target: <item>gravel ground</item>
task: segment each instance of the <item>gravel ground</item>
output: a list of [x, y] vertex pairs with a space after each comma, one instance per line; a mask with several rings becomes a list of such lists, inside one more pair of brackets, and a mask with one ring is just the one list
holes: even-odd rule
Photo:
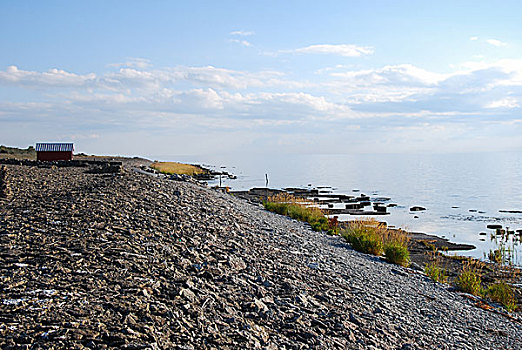
[[8, 198], [0, 198], [0, 344], [3, 349], [93, 348], [154, 349], [226, 349], [249, 348], [284, 349], [522, 349], [522, 327], [519, 322], [475, 306], [476, 302], [412, 270], [389, 264], [378, 258], [353, 251], [342, 239], [314, 232], [305, 224], [267, 212], [258, 206], [194, 184], [156, 178], [126, 170], [119, 174], [91, 174], [84, 168], [48, 168], [7, 166]]

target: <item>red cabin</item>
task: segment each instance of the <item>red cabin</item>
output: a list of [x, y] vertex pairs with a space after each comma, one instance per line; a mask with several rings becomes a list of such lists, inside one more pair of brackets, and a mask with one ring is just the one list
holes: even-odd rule
[[74, 148], [73, 143], [36, 143], [37, 161], [65, 161], [72, 160]]

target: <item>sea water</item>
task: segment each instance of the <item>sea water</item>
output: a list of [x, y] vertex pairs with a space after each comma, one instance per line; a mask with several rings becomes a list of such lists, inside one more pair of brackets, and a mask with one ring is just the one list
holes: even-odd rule
[[[419, 154], [309, 155], [225, 155], [203, 156], [161, 156], [160, 160], [196, 163], [218, 170], [224, 170], [238, 176], [235, 180], [223, 179], [223, 186], [230, 186], [233, 191], [265, 186], [267, 174], [270, 188], [332, 186], [336, 193], [356, 194], [363, 193], [372, 197], [391, 197], [390, 202], [398, 206], [389, 209], [390, 215], [375, 217], [389, 224], [415, 232], [422, 232], [448, 238], [451, 242], [472, 244], [478, 248], [461, 254], [482, 258], [491, 250], [497, 247], [492, 238], [495, 232], [485, 227], [489, 224], [500, 224], [512, 230], [522, 229], [522, 214], [499, 212], [503, 210], [522, 210], [522, 154], [514, 152], [498, 153]], [[515, 258], [520, 266], [522, 262], [522, 247], [510, 241], [509, 246], [515, 248]], [[426, 207], [425, 211], [413, 212], [409, 210], [413, 206]], [[343, 216], [339, 219], [357, 219], [355, 216]]]

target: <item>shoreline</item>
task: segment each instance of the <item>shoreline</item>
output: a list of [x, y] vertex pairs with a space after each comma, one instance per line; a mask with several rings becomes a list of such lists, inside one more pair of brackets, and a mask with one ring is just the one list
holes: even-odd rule
[[361, 349], [373, 347], [386, 349], [407, 348], [499, 348], [522, 347], [521, 325], [512, 319], [476, 306], [477, 302], [454, 292], [451, 287], [430, 281], [424, 274], [385, 262], [380, 258], [356, 252], [339, 237], [312, 231], [308, 225], [269, 212], [238, 198], [189, 182], [168, 180], [133, 172], [131, 166], [124, 164], [120, 172], [98, 173], [86, 168], [67, 168], [6, 166], [11, 195], [1, 200], [0, 214], [2, 251], [0, 255], [1, 307], [4, 326], [0, 327], [1, 347], [17, 349], [24, 346], [74, 348], [89, 347], [180, 348], [184, 343], [196, 348], [336, 348]]
[[[420, 255], [429, 252], [432, 248], [421, 242], [429, 242], [433, 245], [440, 251], [444, 250], [451, 251], [463, 251], [476, 249], [476, 246], [466, 243], [458, 243], [452, 242], [446, 237], [442, 237], [435, 234], [431, 234], [422, 232], [407, 232], [416, 244], [410, 247], [412, 254], [416, 258], [411, 260], [420, 264], [428, 261]], [[119, 156], [88, 155], [81, 153], [74, 155], [74, 159], [80, 161], [108, 162], [110, 163], [119, 162], [125, 166], [140, 169], [146, 174], [149, 173], [143, 169], [150, 169], [157, 174], [160, 173], [150, 167], [155, 161], [145, 158], [137, 156], [133, 157]], [[251, 203], [261, 203], [261, 196], [270, 196], [284, 192], [291, 193], [297, 190], [309, 191], [309, 189], [294, 188], [278, 189], [252, 188], [248, 190], [232, 191], [230, 193]], [[221, 175], [235, 180], [236, 176], [224, 171], [217, 171], [197, 163], [189, 164], [198, 167], [208, 173], [208, 176], [192, 176], [193, 180], [205, 182], [211, 180], [215, 180]], [[26, 157], [17, 160], [17, 154], [0, 154], [0, 163], [7, 164], [11, 164], [18, 161], [24, 162], [33, 160]], [[183, 177], [174, 176], [172, 179], [184, 181], [189, 178]], [[476, 257], [469, 257], [469, 258], [490, 264], [492, 264]], [[374, 211], [369, 214], [381, 215], [381, 213]], [[469, 256], [460, 255], [463, 259]], [[512, 212], [507, 210], [501, 210], [505, 212]], [[322, 188], [328, 188], [323, 186]]]
[[[149, 168], [157, 174], [160, 174], [149, 166], [156, 161], [137, 156], [131, 157], [121, 156], [88, 155], [81, 153], [74, 155], [74, 159], [80, 161], [109, 162], [109, 163], [120, 162], [128, 167], [132, 167], [143, 170]], [[462, 251], [476, 249], [476, 246], [466, 243], [457, 243], [451, 242], [448, 238], [422, 232], [407, 232], [415, 242], [429, 241], [436, 246], [437, 250]], [[252, 188], [248, 190], [232, 191], [230, 193], [252, 203], [261, 203], [261, 196], [269, 196], [284, 192], [300, 190], [308, 191], [308, 189], [293, 188], [279, 189]], [[230, 179], [235, 179], [236, 175], [223, 171], [217, 171], [197, 163], [189, 164], [198, 167], [208, 173], [208, 176], [192, 176], [193, 180], [205, 182], [211, 180], [216, 180], [220, 175], [228, 177]], [[33, 161], [25, 156], [21, 159], [17, 159], [17, 154], [0, 154], [0, 164], [10, 164], [19, 162]], [[432, 249], [421, 243], [410, 248], [413, 250], [413, 255], [419, 255], [414, 252], [427, 252]], [[189, 178], [173, 176], [178, 180], [184, 181]], [[370, 214], [379, 215], [383, 214], [375, 211], [368, 213]], [[473, 257], [469, 257], [474, 260], [484, 261], [479, 258]], [[426, 259], [419, 258], [418, 262], [426, 262]], [[513, 212], [509, 210], [501, 210], [501, 212]], [[463, 259], [468, 256], [462, 255]], [[142, 173], [147, 173], [147, 170]]]
[[[455, 220], [478, 221], [488, 223], [488, 225], [484, 224], [482, 228], [473, 226], [473, 235], [476, 234], [476, 239], [469, 232], [465, 232], [466, 236], [459, 240], [453, 235], [453, 239], [462, 244], [471, 244], [478, 248], [476, 253], [471, 254], [474, 258], [483, 261], [485, 260], [487, 255], [490, 251], [498, 248], [497, 238], [502, 243], [515, 247], [516, 245], [512, 245], [512, 240], [502, 242], [500, 236], [494, 237], [495, 232], [489, 232], [489, 223], [494, 223], [496, 227], [501, 223], [504, 227], [505, 231], [518, 236], [513, 238], [522, 239], [522, 229], [515, 229], [508, 224], [497, 221], [503, 218], [500, 217], [493, 216], [488, 219], [484, 217], [480, 217], [473, 219], [470, 215], [477, 211], [477, 215], [484, 212], [473, 209], [470, 209], [467, 217], [463, 216], [456, 217]], [[431, 234], [423, 230], [423, 227], [419, 227], [415, 228], [415, 224], [411, 223], [411, 227], [407, 222], [408, 218], [403, 219], [408, 213], [395, 211], [391, 209], [392, 215], [399, 215], [400, 220], [390, 220], [393, 222], [389, 225], [394, 225], [397, 227], [406, 227], [405, 230], [410, 230], [407, 228], [412, 227], [412, 231], [416, 229], [422, 232], [443, 238], [450, 237], [449, 231], [445, 231], [450, 228], [452, 232], [459, 232], [458, 228], [453, 227], [450, 222], [448, 226], [438, 226], [438, 230], [431, 230]], [[79, 153], [74, 156], [77, 159], [93, 159], [113, 161], [123, 161], [127, 162], [131, 161], [138, 164], [149, 165], [154, 161], [145, 158], [134, 156], [107, 156], [87, 155], [83, 153]], [[236, 176], [221, 171], [226, 167], [224, 167], [205, 165], [201, 162], [192, 162], [188, 164], [197, 166], [217, 176], [220, 174], [224, 174], [228, 181]], [[409, 211], [410, 216], [414, 219], [419, 218], [428, 218], [428, 216], [422, 216], [427, 215], [430, 209], [429, 207], [425, 215], [422, 211], [418, 214], [414, 212]], [[518, 214], [519, 210], [508, 210], [504, 208], [498, 211], [501, 213], [513, 213]], [[373, 210], [369, 210], [367, 214], [372, 215], [383, 215], [379, 211]], [[0, 154], [0, 159], [6, 156], [10, 158], [18, 156], [14, 154]], [[441, 214], [443, 218], [448, 218], [460, 215], [460, 214], [451, 215]], [[22, 156], [26, 157], [24, 149], [18, 149], [18, 150]], [[322, 190], [329, 187], [327, 186], [319, 186], [318, 189]], [[236, 191], [232, 189], [232, 192], [247, 192], [247, 190]], [[353, 192], [360, 195], [359, 190], [354, 189]], [[214, 177], [213, 182], [215, 184], [218, 177]], [[522, 268], [522, 261], [517, 261], [517, 262]], [[207, 181], [210, 179], [201, 178], [202, 181]], [[451, 209], [460, 208], [457, 206], [452, 206]], [[397, 206], [392, 202], [382, 204], [390, 204]], [[505, 220], [509, 220], [514, 219], [510, 217]], [[415, 203], [410, 201], [409, 205]], [[336, 213], [332, 213], [332, 215], [339, 215]], [[375, 218], [379, 221], [379, 216]], [[223, 187], [228, 189], [225, 184]], [[289, 191], [293, 189], [285, 189]], [[404, 205], [404, 202], [399, 204]], [[522, 252], [518, 251], [519, 255]], [[373, 193], [374, 196], [378, 194]], [[212, 164], [207, 162], [206, 164]], [[250, 188], [251, 190], [256, 188]], [[349, 213], [352, 210], [348, 210]]]
[[[411, 260], [411, 267], [419, 271], [424, 271], [424, 266], [429, 263], [438, 260], [446, 270], [449, 280], [452, 281], [459, 273], [465, 263], [472, 261], [478, 262], [483, 268], [485, 272], [485, 280], [491, 282], [503, 278], [504, 272], [499, 272], [501, 265], [463, 254], [466, 251], [476, 249], [472, 244], [451, 242], [448, 238], [422, 232], [415, 232], [405, 231], [410, 239], [408, 247]], [[181, 176], [162, 174], [149, 167], [154, 161], [141, 157], [107, 156], [100, 156], [79, 154], [74, 156], [78, 162], [87, 161], [98, 166], [96, 172], [113, 172], [117, 168], [111, 169], [110, 164], [119, 164], [123, 167], [133, 169], [146, 175], [154, 175], [177, 181], [186, 181], [196, 184], [205, 184], [209, 180], [216, 180], [218, 175], [231, 176], [228, 172], [220, 172], [212, 170], [199, 164], [192, 164], [208, 172], [213, 178], [193, 176]], [[285, 192], [290, 193], [296, 193], [304, 198], [310, 194], [310, 189], [296, 188], [275, 189], [267, 188], [252, 188], [246, 191], [230, 191], [230, 194], [252, 204], [260, 205], [264, 196], [270, 196]], [[513, 271], [517, 276], [522, 276], [522, 266], [513, 266]], [[520, 305], [522, 305], [522, 289], [517, 289], [516, 295]], [[10, 157], [4, 159], [0, 158], [0, 163], [11, 163], [16, 160]], [[35, 165], [31, 161], [21, 159], [21, 163], [28, 162], [30, 167]], [[389, 230], [401, 230], [390, 225]], [[224, 187], [223, 191], [228, 194], [228, 188]], [[366, 196], [358, 191], [357, 196]], [[319, 197], [329, 194], [314, 194]], [[339, 195], [343, 198], [353, 196]], [[143, 170], [151, 169], [153, 173]], [[104, 168], [104, 163], [110, 166]], [[373, 214], [383, 214], [374, 211]], [[320, 190], [328, 188], [324, 186]], [[451, 252], [456, 252], [453, 256]], [[88, 166], [84, 164], [80, 166]]]
[[[457, 276], [461, 273], [464, 266], [470, 263], [475, 266], [479, 266], [482, 272], [481, 276], [484, 282], [493, 283], [496, 281], [508, 281], [510, 284], [515, 278], [522, 282], [522, 272], [521, 268], [517, 266], [511, 267], [485, 261], [471, 256], [466, 256], [463, 252], [476, 249], [476, 246], [465, 243], [459, 243], [451, 242], [449, 238], [421, 232], [403, 231], [408, 235], [410, 240], [408, 246], [411, 262], [410, 267], [423, 273], [426, 265], [435, 262], [441, 265], [448, 280], [447, 284], [451, 286]], [[295, 188], [276, 189], [270, 188], [254, 188], [244, 191], [229, 191], [227, 187], [224, 192], [241, 199], [251, 204], [257, 205], [261, 205], [264, 198], [283, 193], [298, 193], [305, 198], [309, 193], [309, 189]], [[522, 305], [522, 288], [515, 288], [515, 296], [518, 305]], [[506, 274], [505, 268], [511, 269], [508, 277]], [[402, 230], [399, 228], [394, 228], [390, 227], [389, 230]], [[342, 197], [351, 197], [344, 195], [339, 195]], [[452, 256], [451, 252], [458, 252]], [[317, 196], [321, 197], [321, 193]], [[216, 186], [215, 188], [222, 189]]]

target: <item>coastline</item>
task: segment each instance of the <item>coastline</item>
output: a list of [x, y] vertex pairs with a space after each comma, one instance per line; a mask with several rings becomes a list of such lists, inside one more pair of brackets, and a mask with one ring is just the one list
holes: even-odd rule
[[[496, 233], [486, 227], [490, 224], [499, 224], [514, 231], [522, 228], [522, 214], [503, 213], [498, 210], [517, 210], [522, 202], [522, 195], [516, 186], [521, 181], [520, 172], [508, 176], [505, 171], [494, 171], [500, 167], [507, 170], [516, 157], [484, 155], [484, 160], [477, 154], [426, 155], [422, 154], [406, 155], [384, 155], [380, 154], [358, 155], [283, 155], [271, 154], [252, 157], [233, 155], [186, 156], [178, 158], [185, 161], [216, 165], [217, 170], [223, 168], [238, 174], [238, 180], [223, 182], [234, 190], [246, 190], [256, 187], [265, 187], [265, 173], [268, 173], [271, 188], [299, 187], [304, 188], [319, 188], [331, 185], [336, 193], [356, 194], [364, 193], [372, 197], [391, 197], [390, 203], [394, 203], [398, 206], [387, 210], [392, 214], [383, 219], [393, 226], [416, 232], [423, 232], [449, 238], [455, 242], [472, 244], [478, 247], [469, 254], [477, 259], [484, 259], [484, 255], [497, 248], [494, 239], [490, 239], [490, 233]], [[411, 213], [408, 208], [419, 205], [425, 207], [426, 211]], [[521, 245], [515, 245], [518, 256], [522, 257]], [[486, 169], [482, 169], [481, 163], [491, 165]], [[481, 174], [471, 178], [469, 174]], [[519, 258], [517, 264], [522, 265]]]
[[181, 348], [182, 344], [190, 344], [195, 348], [235, 348], [239, 347], [292, 348], [429, 348], [436, 347], [509, 348], [522, 346], [520, 325], [509, 318], [475, 307], [476, 300], [471, 300], [413, 270], [385, 263], [381, 259], [353, 251], [342, 239], [311, 231], [308, 225], [269, 212], [238, 198], [188, 182], [172, 181], [136, 173], [132, 169], [135, 165], [124, 164], [120, 173], [93, 173], [84, 168], [48, 168], [7, 166], [9, 183], [12, 192], [1, 206], [2, 281], [1, 304], [5, 327], [0, 329], [3, 339], [2, 347], [18, 348], [26, 344], [64, 347], [91, 346], [158, 348]]

